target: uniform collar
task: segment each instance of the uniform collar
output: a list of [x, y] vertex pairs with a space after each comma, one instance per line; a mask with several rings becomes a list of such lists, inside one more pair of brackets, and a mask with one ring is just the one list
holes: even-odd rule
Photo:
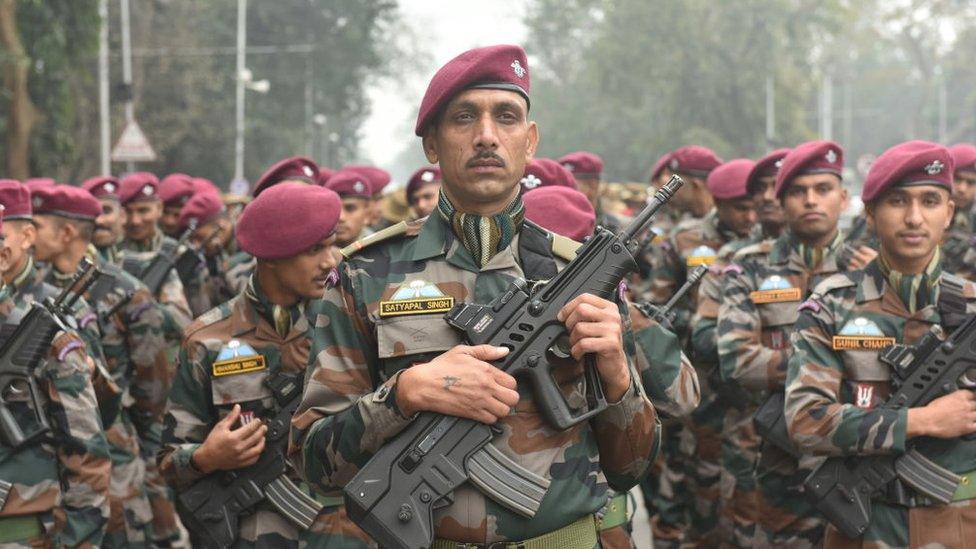
[[[231, 329], [233, 337], [239, 337], [247, 333], [254, 332], [262, 339], [272, 341], [282, 341], [281, 337], [275, 329], [271, 315], [270, 302], [268, 302], [256, 281], [253, 273], [247, 285], [236, 301], [231, 318]], [[308, 325], [305, 313], [305, 302], [300, 301], [288, 309], [292, 314], [292, 322], [288, 335], [282, 340], [286, 342], [306, 335]]]

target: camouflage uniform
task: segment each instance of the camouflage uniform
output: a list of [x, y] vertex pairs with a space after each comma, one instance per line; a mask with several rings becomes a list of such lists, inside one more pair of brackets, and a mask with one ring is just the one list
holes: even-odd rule
[[[0, 498], [0, 544], [4, 547], [100, 547], [109, 515], [108, 494], [110, 467], [109, 451], [100, 419], [84, 344], [75, 333], [58, 332], [47, 357], [34, 371], [52, 433], [52, 440], [27, 445], [15, 450], [0, 442], [0, 480], [13, 484], [5, 498]], [[11, 295], [13, 289], [8, 289], [0, 304], [0, 315], [5, 323], [16, 324], [28, 313], [32, 300], [23, 295]], [[23, 397], [5, 395], [17, 421], [29, 429], [33, 427], [33, 415]]]
[[[156, 297], [164, 312], [165, 318], [165, 332], [167, 340], [172, 345], [177, 346], [182, 339], [183, 331], [190, 323], [192, 319], [192, 314], [186, 296], [183, 284], [175, 270], [171, 270]], [[148, 266], [160, 249], [165, 240], [175, 243], [170, 237], [165, 236], [158, 231], [148, 244], [144, 244], [126, 240], [121, 244], [119, 255], [123, 268], [131, 274], [136, 275]]]
[[[158, 477], [155, 459], [161, 436], [161, 416], [168, 390], [168, 381], [164, 338], [162, 333], [163, 313], [143, 284], [117, 266], [100, 260], [99, 267], [103, 277], [87, 294], [100, 318], [95, 319], [101, 335], [100, 343], [108, 372], [113, 382], [119, 389], [117, 394], [99, 395], [99, 406], [112, 458], [112, 475], [110, 487], [111, 516], [106, 532], [105, 547], [146, 545], [148, 527], [154, 516], [145, 484], [148, 470], [151, 478]], [[175, 516], [171, 506], [164, 498], [153, 498], [160, 519], [152, 531], [156, 539], [169, 539], [178, 536], [177, 524], [166, 524], [164, 518]], [[52, 269], [47, 281], [57, 287], [64, 287], [70, 279]], [[124, 300], [128, 301], [110, 316], [106, 315]]]
[[[793, 339], [794, 353], [790, 360], [786, 382], [786, 418], [793, 440], [803, 452], [816, 455], [901, 454], [911, 447], [939, 465], [958, 474], [971, 473], [976, 467], [976, 442], [970, 438], [944, 439], [921, 437], [906, 441], [907, 408], [879, 408], [891, 393], [890, 368], [879, 360], [877, 350], [864, 350], [859, 340], [883, 340], [912, 344], [941, 319], [937, 303], [939, 285], [926, 289], [927, 299], [917, 298], [913, 313], [906, 304], [907, 294], [890, 283], [891, 276], [877, 259], [862, 270], [829, 278], [816, 287], [814, 294], [803, 306]], [[961, 500], [951, 504], [908, 508], [890, 503], [882, 497], [872, 500], [872, 521], [862, 539], [850, 541], [829, 525], [825, 534], [825, 546], [906, 547], [970, 547], [974, 541], [973, 517], [976, 500]], [[956, 278], [962, 285], [968, 314], [976, 314], [976, 285]], [[937, 257], [926, 275], [931, 282], [941, 279]]]
[[976, 252], [972, 252], [974, 239], [973, 226], [973, 212], [969, 210], [960, 210], [955, 213], [952, 224], [944, 236], [942, 244], [942, 260], [945, 271], [963, 276], [971, 280], [975, 280], [976, 268], [972, 261], [976, 259]]
[[241, 292], [245, 289], [256, 264], [255, 258], [246, 252], [242, 251], [238, 251], [225, 258], [221, 268], [224, 280], [224, 285], [227, 291], [235, 295]]
[[[537, 280], [551, 278], [579, 244], [547, 232], [526, 221], [510, 243], [481, 268], [439, 214], [393, 228], [341, 264], [339, 284], [313, 305], [312, 354], [314, 361], [307, 373], [305, 396], [292, 424], [293, 458], [311, 483], [335, 494], [385, 442], [409, 424], [396, 405], [395, 389], [396, 373], [415, 363], [427, 361], [463, 342], [460, 335], [443, 320], [443, 312], [380, 317], [381, 302], [402, 300], [417, 292], [454, 301], [486, 303], [506, 288], [514, 276]], [[552, 480], [536, 517], [527, 519], [493, 501], [468, 484], [455, 490], [453, 503], [434, 511], [434, 527], [438, 538], [479, 543], [532, 538], [587, 519], [606, 504], [608, 486], [627, 492], [647, 471], [655, 442], [656, 415], [636, 382], [622, 399], [591, 420], [559, 432], [542, 419], [528, 385], [519, 384], [520, 400], [513, 414], [496, 423], [503, 431], [493, 442], [502, 452], [535, 473]], [[574, 369], [574, 375], [562, 384], [578, 396], [581, 371]]]
[[[158, 458], [163, 475], [178, 493], [187, 489], [204, 476], [189, 460], [217, 422], [227, 415], [235, 404], [241, 404], [243, 410], [253, 412], [256, 418], [275, 412], [271, 390], [262, 382], [278, 372], [300, 373], [307, 367], [309, 354], [308, 324], [303, 303], [290, 308], [291, 326], [285, 337], [276, 332], [272, 311], [274, 306], [269, 303], [257, 284], [251, 284], [242, 294], [202, 315], [187, 330], [187, 335], [180, 353], [178, 372], [171, 391], [165, 419], [164, 446]], [[335, 502], [317, 517], [310, 531], [301, 531], [266, 502], [261, 502], [253, 514], [241, 517], [236, 547], [297, 547], [301, 546], [360, 547], [368, 545], [368, 537], [345, 518], [345, 509]], [[220, 362], [227, 360], [226, 356], [253, 356], [263, 356], [262, 368], [214, 375]], [[291, 478], [300, 484], [300, 477], [292, 472]]]
[[723, 273], [723, 299], [719, 310], [718, 347], [722, 380], [742, 393], [741, 406], [729, 408], [724, 419], [722, 449], [723, 472], [722, 489], [725, 516], [732, 529], [732, 540], [736, 546], [808, 546], [816, 543], [822, 531], [822, 524], [802, 495], [795, 491], [808, 471], [799, 469], [796, 462], [788, 453], [769, 443], [761, 445], [752, 423], [757, 408], [769, 394], [782, 389], [787, 361], [791, 353], [790, 335], [798, 315], [798, 306], [816, 283], [837, 272], [836, 251], [843, 245], [840, 233], [827, 248], [820, 252], [800, 244], [788, 232], [774, 239], [740, 249]]

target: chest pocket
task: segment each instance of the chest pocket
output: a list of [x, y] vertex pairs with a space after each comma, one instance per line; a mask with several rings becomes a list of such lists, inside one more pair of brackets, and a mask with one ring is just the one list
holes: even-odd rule
[[794, 301], [756, 304], [762, 324], [762, 332], [761, 339], [764, 346], [774, 349], [784, 349], [790, 345], [790, 334], [799, 315], [798, 308], [801, 301]]
[[266, 368], [263, 370], [214, 376], [211, 378], [212, 394], [213, 403], [218, 410], [221, 417], [225, 416], [235, 404], [240, 404], [243, 411], [250, 411], [259, 416], [273, 407], [273, 396], [271, 391], [265, 383], [271, 372]]
[[442, 313], [433, 314], [402, 316], [380, 319], [376, 321], [376, 333], [378, 357], [382, 362], [382, 373], [385, 380], [398, 371], [419, 362], [426, 362], [453, 347], [463, 343], [460, 333], [446, 323]]

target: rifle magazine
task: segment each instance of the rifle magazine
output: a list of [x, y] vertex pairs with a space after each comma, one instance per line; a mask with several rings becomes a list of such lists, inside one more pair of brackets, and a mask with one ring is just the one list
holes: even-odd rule
[[907, 453], [895, 460], [894, 465], [897, 476], [900, 480], [920, 494], [943, 504], [950, 503], [962, 478], [925, 457], [915, 449], [911, 449]]
[[517, 464], [491, 443], [472, 455], [468, 462], [468, 470], [469, 478], [483, 493], [497, 502], [522, 515], [531, 518], [537, 513], [551, 481]]
[[290, 479], [283, 474], [268, 484], [265, 488], [265, 497], [281, 514], [290, 520], [301, 529], [309, 529], [323, 508], [321, 504], [306, 493]]

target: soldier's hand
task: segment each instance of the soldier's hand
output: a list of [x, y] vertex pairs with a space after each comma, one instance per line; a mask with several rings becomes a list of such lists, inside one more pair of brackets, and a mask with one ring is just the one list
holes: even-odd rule
[[877, 251], [866, 246], [861, 246], [853, 251], [849, 267], [850, 270], [862, 269], [877, 256]]
[[197, 468], [204, 473], [210, 473], [217, 470], [231, 470], [251, 466], [257, 461], [264, 449], [267, 427], [259, 418], [239, 427], [234, 427], [241, 415], [240, 404], [235, 404], [230, 413], [216, 424], [203, 443], [193, 454], [192, 460]]
[[609, 402], [618, 402], [630, 387], [631, 380], [623, 345], [622, 336], [623, 332], [622, 321], [617, 305], [607, 300], [588, 294], [583, 294], [574, 299], [560, 310], [557, 318], [566, 325], [570, 335], [571, 355], [578, 360], [582, 360], [585, 355], [591, 353], [596, 356], [596, 364]]
[[909, 439], [914, 436], [927, 436], [950, 439], [976, 433], [976, 393], [967, 389], [961, 389], [932, 401], [924, 407], [912, 408], [908, 410], [908, 417], [906, 431], [906, 435]]
[[502, 359], [508, 352], [507, 348], [488, 345], [469, 346], [458, 345], [427, 363], [416, 365], [402, 372], [396, 386], [397, 403], [402, 413], [408, 416], [421, 411], [429, 411], [472, 419], [489, 425], [508, 415], [519, 399], [516, 379], [486, 361]]

